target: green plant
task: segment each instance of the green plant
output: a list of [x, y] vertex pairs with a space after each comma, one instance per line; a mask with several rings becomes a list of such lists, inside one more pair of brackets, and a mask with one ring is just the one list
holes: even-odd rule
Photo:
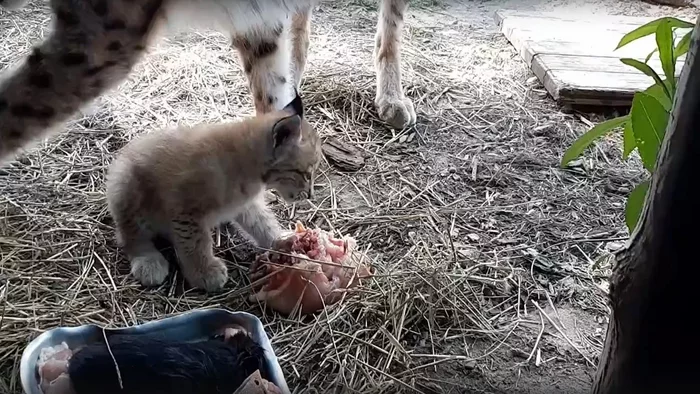
[[[670, 17], [665, 17], [650, 22], [628, 33], [621, 39], [616, 48], [616, 50], [640, 38], [655, 34], [656, 47], [643, 61], [622, 57], [621, 62], [632, 67], [653, 78], [654, 84], [645, 90], [635, 93], [629, 114], [605, 121], [595, 126], [576, 140], [563, 155], [561, 166], [565, 167], [595, 141], [613, 131], [623, 130], [623, 157], [625, 161], [636, 148], [648, 173], [653, 173], [656, 163], [657, 155], [663, 140], [672, 107], [678, 80], [675, 76], [677, 59], [688, 51], [694, 24]], [[635, 187], [628, 197], [625, 210], [625, 221], [630, 232], [636, 227], [650, 182], [644, 181]], [[648, 63], [652, 56], [657, 52], [661, 62], [664, 78], [659, 75]], [[676, 29], [691, 29], [676, 42]]]

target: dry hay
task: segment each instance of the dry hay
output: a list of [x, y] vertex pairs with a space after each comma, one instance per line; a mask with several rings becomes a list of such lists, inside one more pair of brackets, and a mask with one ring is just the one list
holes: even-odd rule
[[[112, 224], [104, 203], [104, 171], [116, 152], [136, 135], [178, 123], [217, 122], [252, 113], [250, 98], [240, 67], [224, 36], [206, 32], [189, 33], [155, 47], [126, 83], [95, 102], [88, 114], [74, 118], [64, 132], [0, 173], [0, 392], [19, 392], [18, 362], [25, 344], [41, 332], [62, 325], [96, 324], [111, 327], [131, 325], [198, 308], [218, 306], [255, 313], [263, 319], [291, 388], [313, 387], [320, 392], [342, 387], [366, 393], [388, 390], [392, 392], [471, 387], [469, 378], [495, 385], [493, 361], [516, 379], [523, 365], [569, 362], [589, 373], [601, 347], [606, 310], [603, 292], [595, 286], [605, 282], [607, 247], [625, 238], [622, 216], [623, 195], [640, 176], [638, 163], [620, 164], [618, 147], [604, 143], [571, 171], [556, 168], [561, 154], [583, 127], [578, 118], [557, 112], [539, 87], [526, 84], [527, 73], [514, 52], [492, 27], [455, 17], [454, 10], [428, 14], [414, 6], [405, 34], [407, 45], [403, 56], [405, 87], [419, 113], [419, 125], [401, 134], [390, 130], [377, 119], [373, 106], [374, 76], [371, 61], [375, 13], [352, 2], [340, 8], [327, 4], [315, 15], [310, 60], [302, 90], [313, 123], [325, 137], [331, 135], [359, 149], [368, 160], [358, 173], [342, 173], [325, 164], [315, 202], [293, 205], [273, 203], [282, 221], [290, 226], [297, 220], [356, 237], [378, 271], [378, 277], [357, 295], [311, 319], [284, 319], [247, 302], [247, 266], [256, 251], [226, 229], [216, 233], [217, 254], [228, 260], [232, 279], [223, 293], [209, 297], [195, 291], [184, 291], [180, 275], [157, 290], [143, 290], [128, 274], [128, 265], [115, 245]], [[41, 1], [31, 10], [0, 14], [0, 64], [4, 67], [24, 55], [49, 17]], [[563, 318], [562, 306], [581, 312], [587, 321]]]

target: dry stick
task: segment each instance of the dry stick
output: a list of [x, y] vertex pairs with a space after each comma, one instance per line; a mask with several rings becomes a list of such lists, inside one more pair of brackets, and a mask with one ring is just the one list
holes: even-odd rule
[[557, 325], [544, 311], [535, 300], [531, 300], [534, 305], [547, 319], [553, 326], [563, 337], [590, 365], [596, 368], [596, 365], [575, 345]]
[[532, 350], [524, 364], [528, 364], [532, 358], [538, 348], [539, 344], [544, 332], [545, 328], [544, 318], [542, 312], [540, 312], [541, 326], [540, 330], [535, 343]]
[[114, 363], [120, 388], [121, 389], [123, 390], [124, 388], [119, 366], [114, 355], [113, 354], [107, 338], [106, 331], [102, 328], [103, 338], [104, 338], [107, 349]]

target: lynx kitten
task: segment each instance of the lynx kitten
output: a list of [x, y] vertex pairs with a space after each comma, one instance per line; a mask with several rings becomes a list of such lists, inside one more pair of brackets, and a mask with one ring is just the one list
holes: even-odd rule
[[285, 108], [238, 122], [162, 131], [148, 134], [131, 142], [124, 147], [109, 170], [107, 185], [108, 206], [116, 225], [117, 238], [130, 260], [132, 274], [145, 286], [157, 286], [165, 281], [170, 266], [151, 241], [156, 234], [169, 239], [174, 245], [182, 274], [190, 285], [209, 291], [220, 289], [228, 279], [226, 265], [213, 254], [211, 228], [225, 221], [232, 220], [260, 246], [269, 248], [281, 235], [282, 229], [271, 210], [266, 206], [263, 196], [267, 188], [275, 189], [288, 202], [312, 197], [313, 179], [321, 155], [319, 137], [304, 118], [301, 98], [297, 95]]

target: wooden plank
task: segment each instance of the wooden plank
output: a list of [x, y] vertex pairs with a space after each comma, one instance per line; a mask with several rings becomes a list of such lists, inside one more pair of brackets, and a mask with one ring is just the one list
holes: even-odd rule
[[606, 57], [614, 59], [627, 58], [631, 58], [644, 59], [652, 50], [647, 48], [640, 50], [637, 46], [623, 47], [616, 51], [608, 50], [607, 52], [604, 47], [592, 42], [572, 42], [541, 40], [523, 40], [519, 37], [514, 41], [520, 43], [521, 49], [520, 54], [528, 64], [532, 61], [532, 57], [538, 54], [549, 54], [568, 55], [598, 57]]
[[[602, 56], [618, 58], [626, 57], [643, 58], [656, 47], [655, 37], [651, 35], [641, 38], [617, 50], [615, 48], [620, 40], [628, 30], [616, 31], [609, 29], [597, 29], [586, 25], [567, 22], [562, 26], [553, 26], [546, 23], [537, 23], [527, 20], [513, 18], [503, 22], [501, 32], [515, 45], [532, 49], [536, 53], [555, 53], [560, 54]], [[532, 59], [526, 59], [528, 62]]]
[[[627, 74], [612, 74], [605, 72], [569, 70], [560, 70], [555, 73], [549, 72], [543, 73], [539, 72], [538, 78], [542, 80], [545, 87], [555, 100], [562, 104], [599, 105], [627, 105], [631, 103], [631, 98], [635, 92], [646, 88], [652, 84], [649, 78], [643, 75]], [[585, 85], [580, 81], [586, 81]]]
[[[625, 16], [598, 14], [572, 16], [571, 14], [564, 15], [557, 12], [535, 12], [508, 10], [503, 9], [495, 11], [495, 20], [499, 27], [503, 20], [514, 17], [519, 18], [529, 18], [550, 21], [564, 21], [577, 23], [596, 24], [619, 25], [627, 25], [633, 29], [651, 21], [658, 19], [658, 17], [634, 16]], [[694, 20], [690, 20], [681, 17], [680, 19], [694, 25]]]
[[[653, 82], [652, 78], [620, 62], [619, 58], [631, 58], [643, 61], [656, 46], [654, 35], [645, 37], [615, 51], [616, 44], [628, 32], [643, 24], [656, 19], [652, 17], [592, 16], [580, 19], [571, 15], [562, 16], [549, 13], [532, 13], [500, 10], [495, 15], [501, 30], [552, 96], [562, 104], [610, 105], [630, 105], [634, 92], [648, 88]], [[648, 63], [660, 75], [664, 75], [656, 53]], [[675, 76], [679, 76], [685, 61], [685, 55], [677, 60]]]
[[[623, 63], [619, 59], [606, 57], [579, 56], [573, 55], [547, 54], [538, 54], [534, 59], [532, 63], [532, 67], [541, 67], [550, 72], [556, 72], [562, 70], [606, 72], [612, 74], [627, 74], [642, 75], [648, 80], [650, 84], [653, 83], [653, 79], [634, 68]], [[647, 64], [662, 77], [664, 74], [660, 60], [656, 59], [651, 59]], [[676, 64], [676, 70], [675, 75], [679, 78], [684, 62], [679, 60]], [[638, 59], [637, 60], [644, 61], [644, 59]]]
[[[506, 37], [515, 37], [524, 44], [533, 43], [548, 43], [547, 53], [567, 53], [558, 51], [575, 49], [579, 51], [586, 51], [586, 54], [597, 56], [606, 56], [619, 58], [624, 57], [645, 56], [656, 47], [655, 37], [651, 35], [641, 38], [616, 50], [616, 46], [625, 34], [606, 30], [589, 29], [585, 30], [578, 27], [551, 29], [545, 26], [514, 27], [507, 23], [505, 23], [502, 31]], [[557, 34], [552, 34], [553, 30]], [[550, 49], [553, 45], [555, 49]]]
[[[635, 92], [644, 89], [653, 84], [653, 79], [639, 72], [623, 72], [613, 73], [606, 67], [600, 67], [595, 58], [588, 58], [584, 57], [578, 68], [566, 67], [567, 61], [561, 57], [547, 55], [535, 57], [531, 67], [533, 72], [542, 83], [555, 100], [562, 104], [571, 104], [615, 106], [624, 106], [630, 103]], [[680, 76], [682, 65], [676, 69], [676, 76]], [[660, 63], [656, 65], [657, 71], [662, 74]], [[581, 81], [587, 81], [583, 85]]]

